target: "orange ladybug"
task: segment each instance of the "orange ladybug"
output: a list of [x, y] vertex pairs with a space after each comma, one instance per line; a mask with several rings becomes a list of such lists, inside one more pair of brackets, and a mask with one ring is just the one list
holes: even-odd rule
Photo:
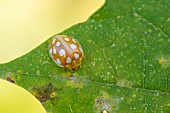
[[50, 56], [53, 60], [58, 66], [63, 67], [69, 69], [78, 69], [79, 65], [80, 67], [81, 62], [84, 57], [84, 53], [82, 48], [79, 42], [74, 38], [69, 36], [63, 35], [58, 35], [54, 36], [49, 44], [49, 54]]

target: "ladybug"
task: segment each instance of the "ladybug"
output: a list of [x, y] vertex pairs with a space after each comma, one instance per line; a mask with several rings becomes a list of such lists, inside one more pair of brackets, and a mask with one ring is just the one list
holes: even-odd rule
[[84, 57], [84, 53], [80, 44], [75, 38], [69, 36], [63, 35], [57, 35], [53, 37], [49, 44], [49, 54], [50, 56], [53, 60], [59, 67], [63, 67], [67, 69], [74, 69], [72, 70], [78, 69], [80, 65], [82, 60]]

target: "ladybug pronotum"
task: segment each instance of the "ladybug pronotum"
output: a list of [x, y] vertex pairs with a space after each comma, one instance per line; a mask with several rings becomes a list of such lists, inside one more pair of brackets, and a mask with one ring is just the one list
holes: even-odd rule
[[67, 69], [78, 69], [79, 65], [80, 67], [81, 62], [84, 57], [84, 53], [80, 44], [77, 40], [69, 36], [63, 35], [57, 35], [55, 36], [54, 36], [49, 45], [49, 54], [50, 56], [57, 65], [61, 67], [65, 67]]

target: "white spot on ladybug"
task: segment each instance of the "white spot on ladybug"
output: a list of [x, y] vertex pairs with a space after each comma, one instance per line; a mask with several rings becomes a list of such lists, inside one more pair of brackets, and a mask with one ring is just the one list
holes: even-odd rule
[[52, 54], [52, 49], [51, 47], [49, 53]]
[[79, 58], [79, 54], [75, 53], [74, 55], [75, 59], [78, 59]]
[[54, 44], [56, 40], [56, 39], [57, 38], [53, 39], [52, 44]]
[[55, 54], [57, 53], [55, 47], [53, 50], [54, 55]]
[[64, 40], [69, 41], [69, 38], [64, 38]]
[[75, 44], [76, 42], [76, 41], [73, 37], [72, 40]]
[[61, 62], [57, 57], [56, 61], [57, 59], [57, 64], [59, 64], [60, 66]]
[[80, 52], [81, 51], [83, 55], [84, 53], [81, 46], [80, 48]]
[[60, 59], [57, 58], [56, 61], [57, 65], [61, 66], [59, 67], [63, 67], [65, 66], [61, 65], [61, 63]]
[[71, 63], [71, 59], [72, 58], [68, 57], [67, 56], [66, 63]]
[[76, 49], [78, 47], [74, 44], [70, 44], [70, 46], [72, 49]]
[[56, 46], [60, 46], [60, 42], [58, 42], [57, 41]]
[[62, 48], [59, 52], [60, 57], [61, 56], [65, 56], [65, 50], [63, 49]]

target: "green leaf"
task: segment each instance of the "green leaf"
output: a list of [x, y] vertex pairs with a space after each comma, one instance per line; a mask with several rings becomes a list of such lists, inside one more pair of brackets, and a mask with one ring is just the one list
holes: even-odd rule
[[1, 78], [7, 79], [25, 88], [38, 98], [42, 103], [48, 112], [57, 113], [98, 113], [104, 109], [110, 113], [116, 112], [119, 113], [135, 113], [170, 112], [170, 33], [170, 2], [166, 0], [107, 0], [104, 6], [93, 15], [84, 23], [76, 25], [61, 33], [67, 35], [75, 37], [81, 44], [85, 53], [85, 58], [80, 69], [76, 71], [69, 72], [57, 66], [48, 55], [48, 44], [51, 38], [27, 54], [15, 60], [5, 64], [0, 64], [0, 72]]

